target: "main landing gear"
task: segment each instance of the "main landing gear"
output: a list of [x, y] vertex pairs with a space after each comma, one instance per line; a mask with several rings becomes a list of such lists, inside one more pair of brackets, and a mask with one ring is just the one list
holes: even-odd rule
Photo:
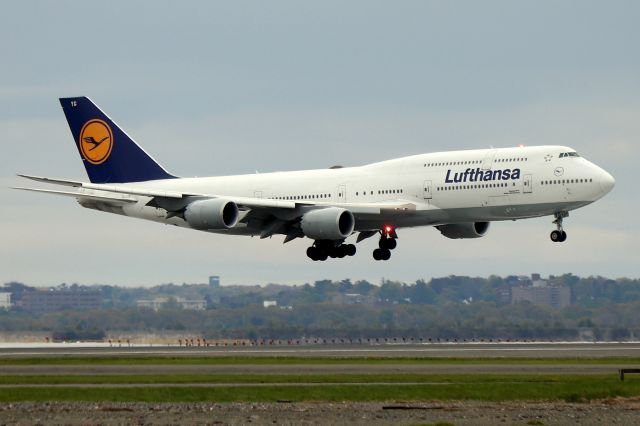
[[328, 258], [343, 258], [346, 256], [354, 256], [356, 252], [356, 247], [352, 244], [347, 244], [330, 240], [316, 240], [313, 246], [307, 248], [307, 256], [314, 261], [324, 261]]
[[562, 211], [554, 214], [555, 218], [557, 219], [552, 222], [557, 225], [557, 230], [552, 231], [550, 235], [550, 239], [554, 242], [563, 242], [567, 239], [567, 235], [563, 228], [563, 218], [570, 216], [567, 211]]
[[386, 226], [380, 230], [381, 236], [379, 242], [379, 247], [373, 251], [373, 257], [376, 261], [383, 260], [385, 261], [390, 259], [391, 255], [391, 250], [395, 249], [397, 245], [397, 235], [394, 228], [391, 226]]

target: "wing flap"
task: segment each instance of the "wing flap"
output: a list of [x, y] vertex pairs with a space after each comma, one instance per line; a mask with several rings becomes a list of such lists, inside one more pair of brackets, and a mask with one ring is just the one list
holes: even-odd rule
[[195, 194], [186, 194], [181, 192], [149, 189], [145, 188], [139, 188], [116, 186], [112, 185], [96, 184], [82, 183], [82, 188], [116, 193], [152, 197], [158, 197], [180, 199], [189, 196], [199, 196]]

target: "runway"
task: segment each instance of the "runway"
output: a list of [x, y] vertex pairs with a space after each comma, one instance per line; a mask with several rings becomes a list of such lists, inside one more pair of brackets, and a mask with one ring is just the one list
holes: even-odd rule
[[485, 363], [463, 364], [397, 363], [385, 364], [253, 364], [195, 364], [146, 364], [109, 365], [91, 364], [57, 365], [46, 364], [28, 365], [0, 365], [0, 376], [21, 375], [98, 376], [117, 375], [155, 375], [159, 374], [170, 375], [240, 375], [244, 374], [267, 375], [297, 375], [380, 374], [394, 375], [399, 374], [419, 375], [482, 374], [610, 374], [615, 375], [619, 368], [640, 368], [640, 363], [627, 363], [622, 358], [620, 364], [565, 364], [561, 363], [543, 364], [489, 364]]
[[194, 347], [134, 345], [124, 347], [112, 346], [105, 344], [57, 344], [1, 344], [0, 349], [0, 359], [13, 358], [81, 357], [251, 357], [347, 358], [486, 358], [490, 359], [511, 358], [569, 358], [573, 359], [598, 358], [640, 358], [640, 342], [616, 343], [577, 343], [573, 342], [557, 343], [534, 342], [530, 343], [452, 343], [332, 345], [242, 346], [222, 346]]

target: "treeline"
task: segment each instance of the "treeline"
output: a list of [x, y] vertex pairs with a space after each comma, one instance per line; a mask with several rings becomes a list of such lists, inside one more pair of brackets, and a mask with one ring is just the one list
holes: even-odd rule
[[213, 339], [241, 339], [359, 338], [395, 337], [460, 340], [485, 339], [550, 339], [623, 340], [640, 337], [640, 302], [613, 304], [596, 308], [588, 308], [573, 306], [558, 310], [525, 302], [509, 305], [500, 305], [494, 302], [479, 302], [470, 304], [422, 305], [401, 304], [389, 306], [310, 304], [291, 309], [267, 308], [257, 305], [238, 308], [225, 308], [203, 311], [192, 311], [180, 309], [143, 310], [132, 308], [89, 311], [62, 311], [35, 316], [22, 312], [0, 312], [0, 330], [5, 332], [40, 331], [50, 333], [54, 338], [79, 339], [99, 339], [112, 334], [149, 332], [154, 333], [170, 332]]
[[[640, 280], [596, 277], [581, 278], [570, 274], [548, 278], [548, 284], [571, 287], [573, 305], [560, 309], [536, 305], [529, 302], [510, 303], [509, 292], [515, 286], [531, 286], [531, 279], [516, 276], [479, 278], [453, 276], [405, 283], [386, 280], [379, 285], [364, 281], [335, 281], [325, 280], [299, 286], [282, 285], [213, 287], [205, 285], [180, 285], [168, 284], [151, 288], [125, 288], [113, 286], [90, 286], [101, 290], [104, 298], [103, 309], [92, 311], [65, 311], [35, 315], [16, 309], [0, 312], [0, 332], [39, 331], [60, 339], [100, 339], [117, 333], [180, 333], [212, 339], [271, 339], [340, 338], [351, 339], [396, 337], [449, 340], [512, 339], [626, 340], [640, 337]], [[160, 297], [169, 297], [169, 301], [158, 311], [136, 308], [136, 299]], [[178, 298], [207, 300], [207, 311], [192, 311], [183, 309], [174, 301]], [[11, 291], [17, 302], [22, 293], [33, 289], [21, 283], [8, 283], [2, 291]], [[263, 308], [264, 300], [275, 300], [278, 306]], [[84, 287], [73, 284], [62, 288], [79, 290]]]
[[[514, 276], [501, 277], [495, 276], [483, 277], [449, 276], [428, 280], [418, 280], [412, 283], [384, 280], [379, 285], [363, 280], [352, 282], [349, 278], [340, 281], [320, 280], [314, 283], [294, 286], [271, 284], [264, 286], [232, 286], [214, 287], [203, 284], [165, 284], [148, 288], [130, 288], [106, 285], [83, 286], [76, 284], [69, 285], [63, 284], [55, 289], [79, 290], [84, 289], [100, 289], [103, 299], [103, 307], [107, 309], [118, 309], [135, 307], [138, 300], [160, 297], [191, 299], [204, 299], [208, 309], [239, 308], [260, 304], [267, 300], [276, 301], [279, 306], [293, 306], [328, 303], [340, 304], [351, 303], [374, 305], [406, 304], [437, 305], [478, 302], [494, 302], [499, 305], [511, 303], [510, 292], [513, 287], [532, 286], [530, 277]], [[614, 304], [640, 301], [640, 279], [593, 277], [581, 278], [571, 274], [546, 278], [549, 285], [564, 286], [571, 288], [571, 304], [591, 308]], [[23, 293], [35, 289], [22, 283], [12, 282], [4, 285], [0, 291], [12, 293], [12, 301], [18, 305]]]

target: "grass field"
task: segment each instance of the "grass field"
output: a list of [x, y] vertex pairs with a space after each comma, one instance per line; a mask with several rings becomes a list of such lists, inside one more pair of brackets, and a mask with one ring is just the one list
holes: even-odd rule
[[86, 401], [192, 402], [217, 401], [376, 401], [465, 400], [504, 401], [525, 400], [530, 401], [559, 400], [571, 402], [580, 402], [603, 398], [640, 396], [640, 378], [631, 377], [622, 383], [615, 373], [615, 366], [640, 364], [639, 358], [581, 359], [525, 359], [519, 358], [491, 359], [423, 358], [414, 359], [402, 358], [271, 358], [258, 357], [174, 358], [153, 357], [147, 358], [100, 358], [62, 357], [56, 358], [0, 359], [0, 365], [51, 365], [54, 371], [56, 365], [152, 365], [183, 364], [196, 365], [315, 364], [319, 365], [388, 364], [404, 365], [409, 364], [510, 364], [535, 365], [596, 364], [611, 365], [612, 374], [563, 374], [525, 373], [499, 374], [482, 373], [460, 374], [352, 373], [258, 374], [233, 373], [229, 374], [110, 374], [91, 375], [21, 374], [0, 376], [0, 402], [69, 400]]
[[363, 364], [412, 364], [455, 365], [474, 364], [497, 365], [571, 365], [575, 364], [588, 365], [640, 365], [640, 357], [584, 358], [542, 358], [508, 357], [475, 358], [469, 357], [456, 358], [446, 357], [415, 357], [295, 357], [273, 356], [227, 356], [205, 357], [173, 356], [154, 356], [150, 357], [128, 356], [107, 357], [93, 356], [66, 356], [62, 357], [0, 358], [0, 365], [160, 365], [164, 364], [169, 365], [177, 364], [188, 365], [240, 365], [244, 364], [261, 365], [285, 365], [289, 364], [310, 365]]
[[130, 401], [153, 402], [238, 401], [374, 401], [397, 400], [409, 401], [424, 400], [483, 400], [487, 401], [540, 400], [562, 400], [570, 402], [586, 402], [593, 399], [640, 396], [640, 381], [621, 382], [609, 377], [578, 379], [574, 377], [556, 377], [548, 381], [531, 381], [528, 377], [518, 376], [506, 381], [483, 381], [482, 377], [473, 381], [455, 381], [453, 377], [439, 383], [433, 380], [422, 384], [400, 382], [384, 384], [377, 382], [352, 384], [348, 382], [323, 384], [319, 382], [305, 385], [289, 382], [287, 386], [271, 382], [265, 385], [238, 386], [231, 384], [212, 387], [204, 387], [187, 384], [176, 386], [147, 386], [141, 384], [128, 387], [120, 386], [98, 387], [55, 387], [48, 385], [33, 387], [7, 387], [0, 389], [0, 402], [25, 401], [75, 400], [84, 401]]

